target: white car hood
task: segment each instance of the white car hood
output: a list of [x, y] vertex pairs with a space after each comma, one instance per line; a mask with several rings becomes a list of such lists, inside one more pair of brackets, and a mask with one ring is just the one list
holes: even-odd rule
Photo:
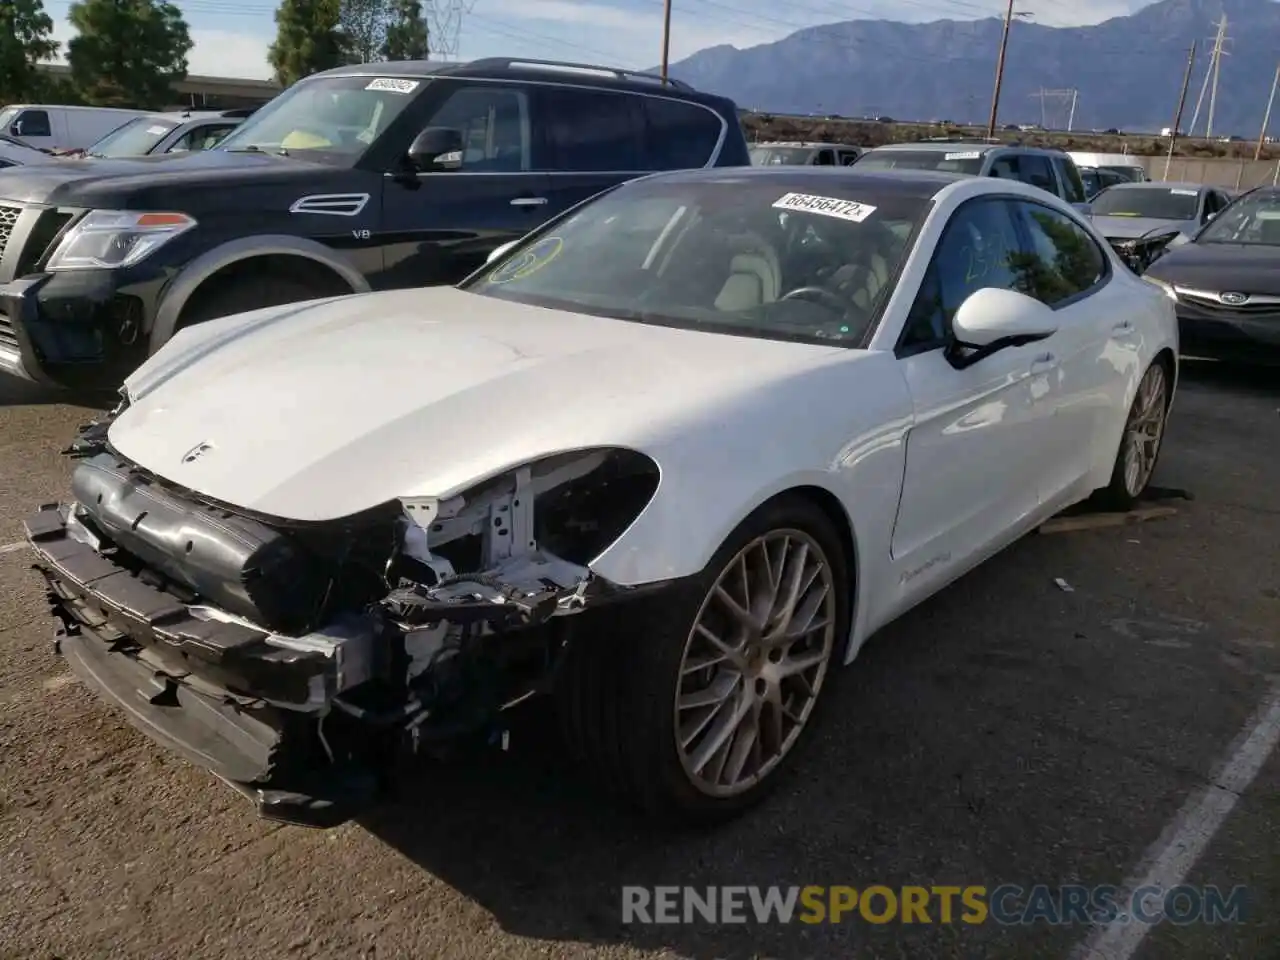
[[121, 454], [160, 476], [220, 501], [279, 517], [313, 521], [345, 516], [400, 496], [448, 496], [513, 466], [550, 453], [603, 445], [627, 446], [653, 455], [664, 439], [700, 423], [713, 441], [717, 423], [745, 398], [757, 405], [760, 389], [833, 362], [848, 362], [851, 350], [675, 329], [531, 307], [442, 287], [353, 296], [260, 311], [203, 324], [180, 333], [126, 382], [133, 402], [109, 429], [110, 442]]

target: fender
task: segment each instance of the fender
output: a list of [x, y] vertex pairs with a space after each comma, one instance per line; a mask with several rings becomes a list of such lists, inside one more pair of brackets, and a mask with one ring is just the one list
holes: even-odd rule
[[149, 353], [155, 353], [172, 335], [183, 307], [201, 283], [216, 272], [234, 263], [260, 256], [281, 255], [301, 257], [328, 268], [345, 280], [355, 293], [366, 293], [372, 290], [367, 280], [341, 254], [315, 240], [289, 235], [262, 235], [235, 239], [209, 250], [187, 264], [170, 282], [155, 316], [150, 333]]

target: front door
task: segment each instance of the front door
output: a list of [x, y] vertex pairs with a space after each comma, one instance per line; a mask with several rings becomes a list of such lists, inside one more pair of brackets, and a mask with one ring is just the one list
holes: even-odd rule
[[1070, 217], [1044, 204], [1020, 199], [1009, 202], [1020, 225], [1024, 271], [1023, 291], [1053, 308], [1058, 317], [1058, 331], [1038, 345], [1046, 359], [1042, 372], [1032, 385], [1034, 394], [1057, 397], [1051, 428], [1057, 441], [1044, 452], [1038, 480], [1043, 501], [1059, 504], [1090, 473], [1099, 456], [1108, 455], [1099, 446], [1112, 443], [1111, 432], [1116, 410], [1125, 406], [1124, 377], [1117, 374], [1117, 367], [1130, 362], [1138, 336], [1123, 288], [1109, 286], [1109, 259], [1093, 237]]
[[1054, 441], [1046, 429], [1055, 398], [1035, 391], [1044, 347], [1038, 344], [1002, 350], [966, 368], [955, 370], [944, 355], [955, 311], [970, 294], [985, 287], [1018, 288], [1019, 238], [1011, 207], [1005, 199], [983, 197], [960, 206], [943, 234], [898, 346], [899, 361], [913, 398], [915, 422], [909, 433], [902, 493], [890, 548], [900, 589], [898, 609], [947, 581], [965, 558], [995, 546], [1004, 534], [1039, 509], [1038, 464]]
[[427, 169], [415, 171], [390, 170], [384, 180], [384, 202], [378, 240], [383, 252], [384, 270], [372, 279], [375, 288], [384, 289], [455, 283], [480, 266], [497, 246], [520, 237], [546, 220], [550, 214], [550, 177], [537, 171], [534, 158], [535, 125], [529, 87], [522, 85], [438, 80], [449, 89], [406, 134], [400, 155], [401, 160], [419, 130], [437, 126], [458, 131], [464, 149], [441, 157]]

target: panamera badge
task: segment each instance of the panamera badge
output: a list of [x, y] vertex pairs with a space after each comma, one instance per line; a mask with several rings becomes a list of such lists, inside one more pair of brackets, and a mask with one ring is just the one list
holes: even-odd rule
[[212, 449], [212, 444], [207, 442], [203, 442], [190, 449], [182, 458], [182, 463], [190, 463], [195, 461]]
[[1246, 303], [1250, 297], [1246, 294], [1237, 292], [1225, 292], [1220, 295], [1220, 299], [1222, 303], [1230, 305], [1240, 305]]

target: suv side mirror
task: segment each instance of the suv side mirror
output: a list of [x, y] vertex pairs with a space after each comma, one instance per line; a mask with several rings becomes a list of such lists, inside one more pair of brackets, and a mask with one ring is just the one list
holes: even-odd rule
[[21, 120], [16, 120], [10, 125], [9, 130], [10, 135], [17, 137], [22, 136], [23, 124]]
[[435, 168], [442, 169], [455, 169], [461, 166], [461, 155], [463, 144], [461, 133], [457, 129], [441, 127], [428, 127], [419, 133], [408, 149], [408, 159], [419, 170]]
[[963, 369], [1003, 349], [1025, 345], [1051, 337], [1058, 329], [1057, 316], [1052, 309], [1041, 301], [1022, 293], [1004, 288], [989, 287], [976, 290], [965, 299], [957, 310], [952, 321], [953, 341], [947, 350], [947, 359], [955, 369]]

